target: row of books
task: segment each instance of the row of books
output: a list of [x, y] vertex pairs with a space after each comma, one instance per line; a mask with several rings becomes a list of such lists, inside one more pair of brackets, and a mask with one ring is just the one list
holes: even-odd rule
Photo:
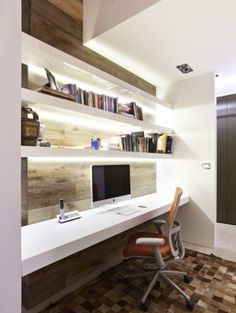
[[165, 133], [164, 134], [152, 133], [148, 133], [144, 135], [144, 134], [143, 130], [139, 132], [133, 132], [130, 134], [125, 134], [121, 135], [121, 140], [122, 150], [125, 151], [141, 152], [152, 153], [168, 153], [168, 154], [172, 153], [172, 144], [173, 138]]
[[75, 96], [75, 101], [82, 104], [92, 107], [115, 113], [117, 113], [117, 108], [118, 100], [117, 96], [116, 98], [109, 96], [105, 95], [97, 94], [91, 91], [87, 91], [82, 89], [83, 88], [77, 88], [75, 84], [67, 84], [61, 87], [61, 92]]
[[76, 102], [92, 107], [96, 108], [126, 116], [140, 120], [143, 120], [143, 115], [142, 108], [138, 106], [135, 102], [132, 102], [125, 104], [118, 103], [118, 97], [112, 97], [107, 95], [101, 94], [97, 94], [91, 91], [87, 91], [81, 88], [77, 88], [75, 84], [66, 84], [61, 87], [61, 92], [68, 95], [74, 96]]

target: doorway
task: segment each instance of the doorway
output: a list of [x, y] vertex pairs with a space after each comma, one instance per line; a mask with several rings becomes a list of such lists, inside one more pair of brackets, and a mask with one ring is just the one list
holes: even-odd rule
[[236, 225], [236, 95], [230, 95], [217, 98], [217, 222], [220, 223], [231, 224]]

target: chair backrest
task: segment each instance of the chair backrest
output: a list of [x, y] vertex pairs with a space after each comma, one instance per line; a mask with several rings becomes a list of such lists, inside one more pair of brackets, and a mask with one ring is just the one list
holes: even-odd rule
[[174, 199], [171, 206], [168, 216], [167, 223], [168, 221], [168, 237], [172, 255], [174, 258], [177, 257], [182, 258], [184, 255], [185, 251], [181, 236], [181, 226], [180, 222], [176, 221], [175, 219], [178, 209], [180, 201], [180, 199], [183, 193], [183, 190], [179, 187], [177, 187], [175, 193]]
[[177, 187], [175, 193], [174, 199], [171, 206], [168, 216], [168, 222], [169, 226], [173, 225], [174, 220], [176, 216], [179, 205], [180, 199], [183, 193], [183, 190], [179, 187]]

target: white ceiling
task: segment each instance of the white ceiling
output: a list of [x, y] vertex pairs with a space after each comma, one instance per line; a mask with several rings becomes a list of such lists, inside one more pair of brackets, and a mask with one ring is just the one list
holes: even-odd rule
[[[103, 55], [157, 86], [210, 72], [216, 72], [219, 76], [216, 82], [217, 89], [219, 94], [223, 84], [230, 85], [236, 90], [236, 0], [163, 0], [125, 21], [104, 33], [98, 37], [85, 44]], [[195, 70], [192, 73], [183, 75], [176, 68], [176, 66], [183, 63], [187, 63]]]

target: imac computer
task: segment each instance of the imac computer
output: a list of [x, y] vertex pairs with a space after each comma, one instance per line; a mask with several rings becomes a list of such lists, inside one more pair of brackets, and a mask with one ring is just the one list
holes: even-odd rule
[[107, 204], [113, 204], [120, 201], [127, 200], [131, 198], [130, 178], [130, 165], [94, 165], [91, 170], [92, 192], [92, 201], [93, 207], [101, 206]]

